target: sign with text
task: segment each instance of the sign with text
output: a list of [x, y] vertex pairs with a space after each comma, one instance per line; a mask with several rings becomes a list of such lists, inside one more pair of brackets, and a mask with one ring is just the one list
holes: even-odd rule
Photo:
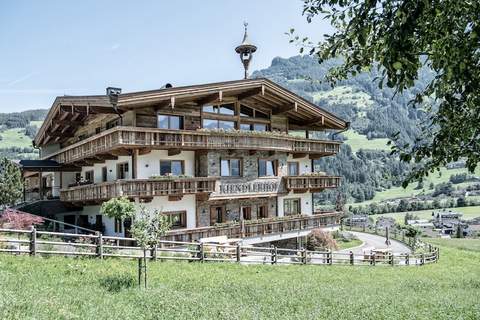
[[275, 178], [273, 179], [258, 179], [251, 181], [220, 181], [217, 191], [212, 196], [216, 197], [241, 196], [249, 195], [250, 196], [261, 196], [266, 194], [269, 195], [278, 193], [281, 187], [280, 183], [280, 179]]

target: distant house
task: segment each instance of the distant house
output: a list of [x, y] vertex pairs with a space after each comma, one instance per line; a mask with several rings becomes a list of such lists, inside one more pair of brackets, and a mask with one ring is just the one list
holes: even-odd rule
[[345, 225], [350, 226], [359, 226], [363, 227], [364, 226], [368, 226], [370, 223], [369, 219], [367, 215], [354, 215], [345, 219]]
[[421, 219], [417, 219], [419, 220], [407, 220], [407, 225], [414, 226], [412, 227], [417, 227], [423, 229], [432, 229], [434, 228], [434, 224], [431, 222], [427, 220]]

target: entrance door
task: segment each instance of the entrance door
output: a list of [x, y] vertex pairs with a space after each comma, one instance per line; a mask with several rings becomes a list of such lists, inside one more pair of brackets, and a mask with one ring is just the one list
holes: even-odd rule
[[95, 228], [96, 231], [99, 231], [103, 233], [104, 232], [103, 227], [103, 218], [102, 220], [103, 216], [101, 215], [96, 215]]
[[223, 223], [225, 219], [224, 220], [224, 216], [225, 208], [222, 206], [212, 206], [210, 209], [210, 225], [214, 225], [216, 223]]
[[242, 216], [243, 220], [251, 220], [252, 216], [251, 218], [251, 214], [252, 208], [250, 207], [242, 207]]

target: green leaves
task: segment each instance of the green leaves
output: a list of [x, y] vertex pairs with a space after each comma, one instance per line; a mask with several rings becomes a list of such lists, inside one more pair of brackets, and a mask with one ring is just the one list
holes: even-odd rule
[[117, 198], [113, 198], [101, 204], [100, 213], [107, 216], [111, 218], [122, 219], [133, 217], [135, 214], [135, 204], [126, 197], [121, 197]]
[[23, 184], [20, 170], [17, 165], [12, 162], [6, 158], [2, 157], [0, 160], [0, 208], [4, 208], [6, 206], [11, 206], [18, 202], [22, 195]]
[[474, 170], [480, 161], [480, 62], [479, 20], [480, 2], [443, 0], [434, 1], [400, 0], [305, 0], [303, 13], [309, 21], [319, 15], [330, 22], [335, 31], [325, 37], [323, 42], [313, 48], [309, 48], [309, 54], [319, 58], [320, 62], [341, 56], [344, 64], [331, 70], [326, 78], [333, 85], [337, 82], [357, 73], [360, 69], [377, 64], [383, 73], [378, 84], [381, 89], [384, 84], [401, 92], [408, 88], [415, 88], [416, 81], [419, 77], [419, 71], [424, 64], [430, 66], [436, 74], [427, 87], [412, 97], [412, 107], [422, 107], [431, 113], [430, 122], [421, 124], [421, 138], [412, 145], [394, 149], [403, 161], [416, 163], [416, 167], [409, 176], [408, 182], [426, 175], [430, 169], [437, 168], [457, 159], [465, 159], [469, 170]]

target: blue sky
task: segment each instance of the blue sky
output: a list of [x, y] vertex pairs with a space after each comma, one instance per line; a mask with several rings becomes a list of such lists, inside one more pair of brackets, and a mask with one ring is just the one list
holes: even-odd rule
[[243, 35], [243, 21], [248, 20], [250, 40], [259, 47], [250, 70], [268, 67], [275, 56], [287, 57], [298, 54], [298, 48], [288, 43], [288, 38], [284, 33], [294, 26], [303, 35], [319, 40], [323, 34], [332, 31], [327, 23], [320, 19], [309, 25], [301, 14], [303, 1], [297, 0], [274, 0], [132, 1], [84, 1], [16, 1], [0, 1], [0, 112], [10, 112], [38, 108], [49, 108], [57, 95], [104, 94], [106, 86], [119, 86], [125, 92], [158, 88], [169, 82], [176, 86], [237, 79], [243, 76], [242, 66], [233, 48], [240, 43]]

